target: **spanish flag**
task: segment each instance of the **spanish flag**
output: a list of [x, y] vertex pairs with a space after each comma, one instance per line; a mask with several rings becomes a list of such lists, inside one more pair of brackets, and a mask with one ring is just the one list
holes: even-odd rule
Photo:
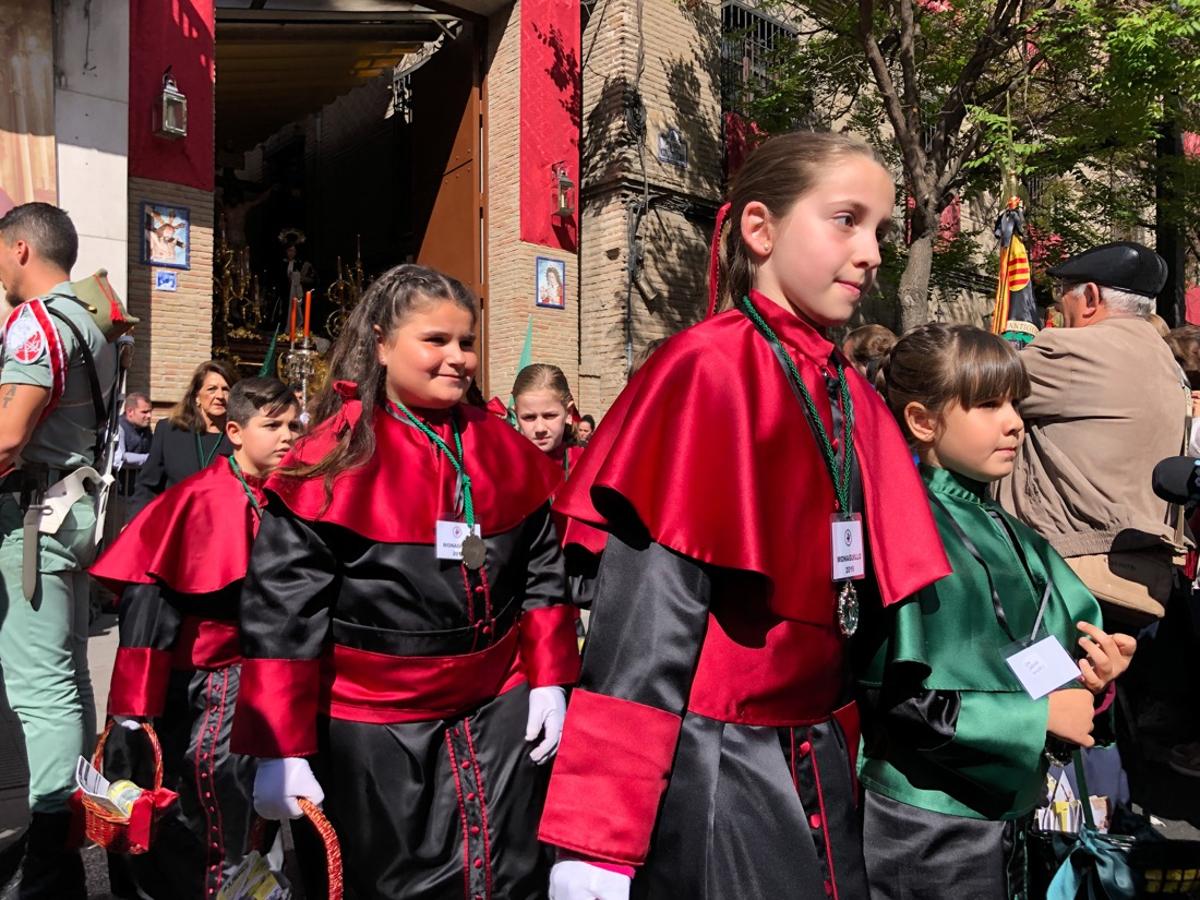
[[1019, 197], [1010, 198], [995, 227], [995, 234], [1000, 242], [1000, 267], [991, 326], [992, 332], [1003, 336], [1019, 347], [1030, 342], [1040, 329], [1040, 320], [1034, 299], [1031, 281], [1031, 265], [1025, 242], [1025, 226], [1022, 205]]

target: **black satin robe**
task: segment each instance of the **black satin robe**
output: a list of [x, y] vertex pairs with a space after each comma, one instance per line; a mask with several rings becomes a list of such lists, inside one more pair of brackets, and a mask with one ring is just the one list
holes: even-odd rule
[[[486, 536], [490, 615], [478, 575], [467, 578], [460, 564], [436, 559], [433, 545], [380, 543], [340, 526], [303, 520], [273, 497], [255, 545], [241, 607], [242, 639], [248, 665], [321, 660], [324, 697], [315, 729], [317, 748], [311, 763], [325, 793], [324, 809], [337, 830], [342, 849], [348, 898], [511, 899], [545, 897], [550, 853], [536, 842], [536, 827], [550, 770], [528, 759], [533, 746], [524, 740], [529, 686], [575, 681], [541, 673], [514, 674], [505, 690], [460, 713], [382, 722], [342, 710], [329, 715], [328, 686], [337, 662], [329, 656], [330, 645], [378, 654], [378, 658], [464, 657], [500, 645], [530, 621], [561, 606], [568, 592], [557, 536], [546, 505], [509, 532]], [[307, 755], [305, 736], [288, 735], [278, 723], [292, 714], [271, 709], [265, 680], [254, 703], [242, 702], [235, 732], [255, 755]], [[297, 840], [305, 845], [311, 896], [324, 896], [320, 878], [322, 855], [298, 825]], [[576, 657], [573, 615], [564, 624], [566, 645]], [[258, 738], [264, 728], [276, 732], [274, 751]], [[294, 730], [306, 733], [307, 722], [295, 719]]]
[[[693, 898], [697, 900], [739, 900], [743, 898], [824, 898], [835, 895], [848, 900], [866, 898], [853, 758], [858, 741], [832, 715], [815, 724], [779, 727], [740, 724], [688, 711], [684, 713], [670, 772], [645, 863], [637, 868], [630, 896], [637, 898]], [[661, 546], [615, 535], [609, 537], [600, 565], [597, 600], [592, 616], [579, 687], [653, 709], [687, 709], [699, 653], [711, 615], [750, 644], [778, 623], [761, 604], [761, 586], [746, 575], [701, 564]], [[830, 671], [830, 679], [844, 679], [848, 704], [850, 685], [844, 672]], [[630, 760], [628, 777], [639, 774]]]

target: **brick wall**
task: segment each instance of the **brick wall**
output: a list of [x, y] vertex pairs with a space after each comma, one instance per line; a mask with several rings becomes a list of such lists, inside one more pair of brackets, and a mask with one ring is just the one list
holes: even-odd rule
[[[533, 323], [533, 361], [552, 363], [562, 368], [572, 387], [578, 394], [580, 302], [579, 267], [577, 255], [519, 240], [519, 129], [514, 125], [520, 121], [520, 1], [490, 17], [488, 24], [488, 45], [484, 56], [487, 131], [485, 135], [487, 234], [486, 258], [488, 294], [484, 299], [487, 367], [481, 382], [486, 395], [508, 398], [530, 318]], [[566, 310], [536, 308], [535, 268], [538, 255], [566, 262]]]
[[[718, 4], [707, 0], [682, 5], [674, 0], [644, 0], [639, 20], [637, 0], [611, 0], [592, 15], [583, 35], [584, 114], [581, 237], [580, 406], [586, 412], [601, 415], [624, 386], [629, 366], [651, 340], [670, 335], [700, 319], [706, 300], [708, 243], [721, 186], [719, 49], [720, 31]], [[652, 201], [637, 230], [643, 263], [632, 291], [627, 276], [630, 226], [645, 183]], [[687, 147], [687, 167], [674, 166], [658, 159], [659, 135], [671, 128], [678, 129]], [[645, 110], [645, 130], [641, 141], [631, 129], [627, 111], [640, 98]]]
[[[128, 302], [132, 313], [142, 320], [135, 330], [136, 352], [129, 379], [129, 389], [148, 392], [157, 411], [165, 410], [183, 395], [194, 366], [211, 357], [212, 329], [213, 254], [213, 192], [131, 176], [128, 186]], [[190, 209], [190, 270], [176, 269], [178, 286], [177, 292], [165, 292], [154, 289], [154, 268], [142, 263], [142, 203], [146, 201]]]

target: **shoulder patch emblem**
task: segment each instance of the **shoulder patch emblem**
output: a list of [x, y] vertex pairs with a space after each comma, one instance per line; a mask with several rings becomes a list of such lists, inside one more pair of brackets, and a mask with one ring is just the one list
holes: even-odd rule
[[47, 338], [32, 308], [21, 308], [18, 316], [10, 323], [5, 338], [5, 349], [7, 354], [23, 365], [37, 362], [45, 356], [47, 351]]

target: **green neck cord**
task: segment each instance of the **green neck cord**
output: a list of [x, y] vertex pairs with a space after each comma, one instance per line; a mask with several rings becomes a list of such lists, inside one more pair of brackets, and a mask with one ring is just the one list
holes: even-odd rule
[[429, 426], [417, 417], [402, 402], [389, 400], [388, 410], [395, 418], [400, 419], [400, 414], [411, 424], [424, 434], [446, 457], [456, 471], [461, 482], [465, 522], [470, 530], [475, 527], [475, 516], [471, 481], [462, 464], [463, 452], [461, 437], [456, 417], [451, 416], [451, 426], [457, 455], [447, 445]]
[[232, 471], [241, 484], [251, 505], [257, 517], [261, 519], [262, 513], [262, 507], [244, 475], [242, 470], [232, 454], [228, 458]]
[[841, 404], [843, 414], [842, 441], [844, 450], [842, 470], [838, 471], [836, 454], [816, 405], [793, 360], [783, 347], [778, 337], [751, 302], [748, 296], [743, 296], [741, 302], [742, 310], [762, 336], [777, 350], [777, 355], [785, 364], [788, 377], [802, 398], [810, 420], [818, 436], [819, 442], [833, 484], [839, 511], [850, 512], [849, 491], [851, 476], [853, 441], [853, 407], [843, 366], [839, 360], [835, 360]]

